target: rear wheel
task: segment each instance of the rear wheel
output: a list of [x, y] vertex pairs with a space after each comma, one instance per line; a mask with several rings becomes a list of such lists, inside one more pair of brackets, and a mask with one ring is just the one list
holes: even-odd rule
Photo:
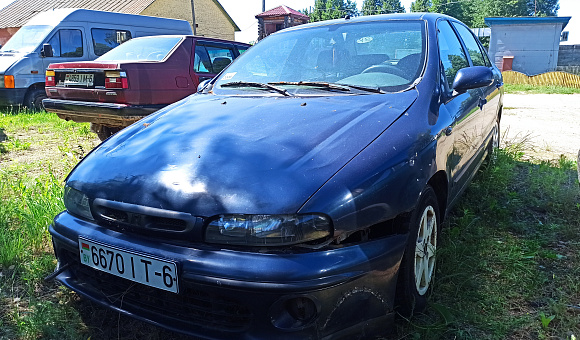
[[44, 110], [44, 107], [42, 103], [43, 99], [47, 98], [44, 88], [40, 89], [41, 88], [33, 88], [28, 91], [25, 98], [24, 104], [28, 109], [32, 111], [37, 112]]
[[435, 269], [437, 245], [440, 217], [438, 202], [434, 189], [430, 186], [426, 186], [422, 193], [418, 203], [409, 218], [409, 238], [401, 264], [396, 297], [398, 310], [403, 315], [407, 316], [424, 311], [427, 303], [427, 298], [432, 288]]

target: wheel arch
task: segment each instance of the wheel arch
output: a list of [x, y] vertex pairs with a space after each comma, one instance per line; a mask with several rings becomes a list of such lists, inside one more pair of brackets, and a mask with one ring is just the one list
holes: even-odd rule
[[440, 170], [434, 174], [429, 180], [427, 184], [431, 186], [434, 190], [437, 197], [438, 205], [439, 205], [440, 219], [443, 220], [446, 214], [448, 201], [448, 184], [447, 175], [444, 170]]

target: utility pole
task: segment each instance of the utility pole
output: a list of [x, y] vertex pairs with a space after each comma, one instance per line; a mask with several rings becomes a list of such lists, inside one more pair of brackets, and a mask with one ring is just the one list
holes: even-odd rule
[[193, 34], [196, 35], [196, 22], [195, 13], [194, 4], [194, 0], [191, 0], [191, 6], [192, 16], [192, 20]]
[[262, 0], [262, 13], [265, 12], [265, 0]]

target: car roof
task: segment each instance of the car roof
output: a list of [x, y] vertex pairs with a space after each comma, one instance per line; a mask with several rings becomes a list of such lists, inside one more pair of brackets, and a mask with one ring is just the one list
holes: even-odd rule
[[156, 35], [152, 36], [145, 36], [133, 38], [132, 40], [139, 39], [139, 40], [144, 39], [158, 38], [163, 37], [170, 38], [174, 37], [192, 39], [207, 41], [212, 41], [216, 42], [234, 44], [238, 45], [251, 46], [250, 44], [245, 43], [236, 41], [226, 40], [201, 36], [187, 35]]

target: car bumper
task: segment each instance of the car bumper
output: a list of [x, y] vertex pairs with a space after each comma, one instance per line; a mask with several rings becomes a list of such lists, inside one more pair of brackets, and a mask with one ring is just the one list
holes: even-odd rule
[[0, 106], [4, 107], [7, 106], [15, 106], [23, 104], [27, 89], [4, 88], [0, 88]]
[[69, 100], [53, 99], [43, 99], [43, 104], [47, 112], [55, 112], [60, 118], [77, 122], [87, 122], [117, 127], [126, 127], [146, 116], [166, 106], [167, 105], [134, 105], [115, 103], [89, 102]]
[[[396, 235], [332, 250], [310, 251], [298, 254], [245, 252], [212, 248], [206, 245], [188, 246], [166, 243], [147, 238], [120, 233], [74, 217], [64, 211], [56, 217], [50, 228], [60, 271], [56, 278], [67, 287], [96, 302], [135, 318], [177, 331], [208, 339], [262, 339], [266, 338], [287, 339], [331, 339], [354, 335], [368, 336], [383, 332], [393, 317], [393, 303], [398, 269], [408, 235]], [[79, 235], [122, 249], [136, 249], [145, 254], [175, 261], [178, 267], [179, 295], [134, 283], [80, 264], [78, 240]], [[289, 311], [292, 299], [309, 298], [316, 307], [315, 316], [305, 321], [294, 319]]]

